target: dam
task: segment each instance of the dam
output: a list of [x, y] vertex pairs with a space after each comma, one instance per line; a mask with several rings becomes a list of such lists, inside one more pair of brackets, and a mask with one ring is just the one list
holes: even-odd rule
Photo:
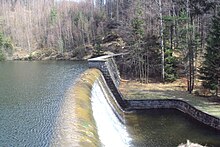
[[[119, 55], [110, 55], [108, 56], [104, 56], [89, 60], [89, 66], [92, 67], [99, 69], [103, 74], [107, 83], [107, 84], [114, 95], [115, 99], [123, 110], [128, 112], [129, 111], [134, 111], [150, 109], [159, 109], [163, 108], [172, 109], [176, 109], [180, 111], [189, 115], [200, 122], [218, 130], [220, 130], [220, 114], [214, 111], [207, 111], [207, 110], [203, 108], [194, 106], [196, 104], [192, 104], [188, 99], [180, 99], [178, 98], [174, 99], [170, 98], [164, 99], [158, 99], [136, 100], [125, 100], [118, 89], [118, 88], [120, 81], [120, 77], [119, 73], [117, 69], [117, 66], [113, 57]], [[204, 105], [206, 109], [207, 105]], [[216, 105], [220, 105], [218, 104], [216, 103]], [[219, 108], [218, 106], [217, 109]]]
[[[78, 134], [77, 141], [79, 146], [105, 146], [109, 147], [114, 146], [130, 147], [147, 146], [152, 147], [159, 146], [176, 146], [188, 140], [204, 145], [211, 146], [219, 146], [220, 144], [219, 140], [220, 134], [218, 130], [208, 127], [191, 116], [177, 107], [174, 103], [179, 103], [179, 101], [169, 102], [171, 100], [159, 102], [161, 100], [153, 101], [135, 101], [137, 100], [130, 101], [124, 100], [120, 92], [117, 88], [120, 82], [120, 76], [113, 58], [112, 56], [105, 56], [89, 60], [89, 65], [90, 69], [83, 73], [77, 82], [71, 95], [73, 95], [77, 110], [77, 114], [78, 121], [74, 122], [78, 125], [74, 134]], [[67, 138], [62, 138], [62, 141], [67, 142], [69, 141], [69, 144], [73, 144], [76, 140], [70, 140]], [[86, 127], [81, 124], [87, 124]], [[180, 104], [185, 103], [181, 101]]]
[[[162, 101], [157, 100], [149, 101], [130, 101], [124, 100], [117, 88], [120, 81], [120, 76], [117, 70], [116, 65], [112, 56], [107, 56], [85, 62], [55, 62], [51, 61], [39, 62], [6, 62], [0, 63], [0, 69], [1, 73], [0, 78], [1, 81], [0, 86], [1, 99], [0, 108], [0, 122], [1, 126], [0, 131], [0, 146], [89, 146], [93, 147], [104, 146], [110, 147], [114, 146], [131, 147], [145, 146], [152, 147], [176, 146], [189, 140], [203, 145], [220, 147], [220, 134], [215, 127], [208, 127], [190, 115], [178, 109], [177, 105], [173, 105], [174, 100]], [[182, 101], [181, 105], [186, 110], [191, 108]], [[212, 120], [213, 126], [217, 126], [216, 121]], [[17, 73], [16, 77], [12, 73]], [[159, 107], [164, 109], [154, 109]]]

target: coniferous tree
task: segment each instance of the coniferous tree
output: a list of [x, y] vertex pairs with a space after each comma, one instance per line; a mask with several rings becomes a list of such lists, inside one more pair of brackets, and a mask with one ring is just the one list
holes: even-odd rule
[[205, 81], [203, 81], [203, 85], [204, 87], [212, 90], [216, 90], [216, 96], [218, 93], [218, 81], [220, 77], [220, 11], [217, 16], [214, 16], [212, 21], [212, 25], [209, 31], [209, 35], [208, 35], [206, 52], [204, 58], [205, 56], [205, 60], [201, 69], [200, 70], [201, 74], [200, 78]]

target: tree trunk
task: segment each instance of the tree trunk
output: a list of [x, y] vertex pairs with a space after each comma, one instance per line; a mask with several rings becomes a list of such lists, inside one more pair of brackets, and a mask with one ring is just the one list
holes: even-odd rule
[[[216, 95], [218, 98], [219, 93], [220, 83], [220, 77], [218, 77], [218, 84], [216, 90]], [[220, 72], [219, 73], [220, 75]]]
[[119, 0], [117, 0], [116, 3], [116, 20], [119, 21]]
[[162, 5], [161, 0], [159, 0], [159, 8], [160, 22], [160, 30], [161, 44], [161, 71], [162, 69], [161, 74], [161, 78], [162, 82], [164, 82], [165, 76], [165, 70], [164, 66], [165, 62], [164, 55], [164, 45], [163, 38], [164, 34], [163, 33], [163, 17], [162, 10], [163, 12], [162, 7]]
[[186, 7], [187, 11], [187, 15], [189, 19], [187, 23], [187, 36], [188, 52], [188, 90], [190, 94], [192, 93], [194, 85], [193, 78], [194, 74], [193, 63], [194, 65], [193, 60], [194, 57], [193, 56], [192, 41], [192, 35], [193, 35], [192, 31], [189, 31], [190, 27], [190, 24], [192, 27], [193, 23], [193, 20], [190, 14], [190, 11], [189, 0], [187, 0], [187, 6], [186, 4], [187, 8]]

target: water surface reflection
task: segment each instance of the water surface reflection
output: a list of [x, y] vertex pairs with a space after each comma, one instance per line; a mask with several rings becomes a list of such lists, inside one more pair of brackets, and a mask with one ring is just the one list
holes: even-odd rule
[[87, 62], [55, 61], [37, 61], [35, 62], [0, 62], [0, 132], [0, 146], [49, 146], [52, 137], [54, 132], [57, 115], [60, 110], [66, 90], [73, 84], [75, 79], [87, 68]]

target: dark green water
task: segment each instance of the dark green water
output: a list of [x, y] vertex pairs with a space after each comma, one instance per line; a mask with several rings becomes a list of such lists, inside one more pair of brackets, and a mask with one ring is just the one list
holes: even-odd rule
[[49, 146], [51, 143], [52, 137], [55, 136], [54, 132], [56, 120], [61, 107], [64, 96], [65, 93], [70, 86], [73, 85], [74, 81], [81, 73], [87, 69], [87, 62], [82, 62], [60, 61], [59, 62], [53, 61], [40, 61], [36, 62], [0, 62], [0, 147], [17, 146]]
[[209, 147], [220, 147], [220, 133], [198, 122], [192, 118], [181, 112], [176, 110], [162, 109], [164, 110], [152, 110], [144, 111], [137, 113], [126, 115], [126, 127], [129, 134], [132, 139], [131, 143], [130, 141], [131, 146], [136, 147], [144, 147], [142, 146], [151, 147], [173, 147], [177, 146], [181, 143], [186, 143], [186, 140], [190, 140], [191, 142], [198, 143], [203, 145], [207, 145]]

